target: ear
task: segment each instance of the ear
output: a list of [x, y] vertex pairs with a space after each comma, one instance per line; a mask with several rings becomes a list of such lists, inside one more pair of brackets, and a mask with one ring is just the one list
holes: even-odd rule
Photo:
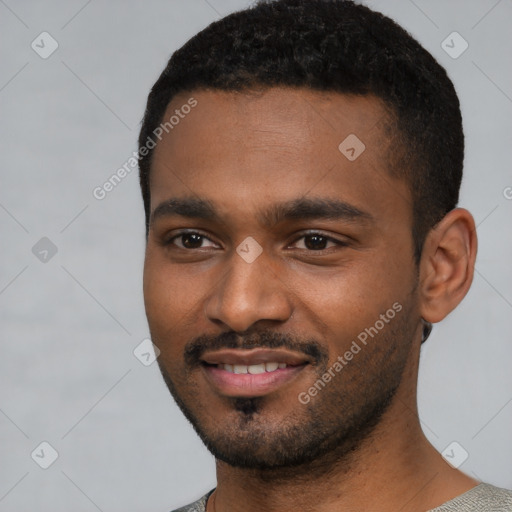
[[477, 247], [476, 227], [473, 217], [466, 209], [456, 208], [448, 213], [427, 235], [423, 248], [420, 264], [420, 309], [422, 318], [432, 323], [439, 322], [449, 314], [462, 300], [470, 288], [473, 278]]

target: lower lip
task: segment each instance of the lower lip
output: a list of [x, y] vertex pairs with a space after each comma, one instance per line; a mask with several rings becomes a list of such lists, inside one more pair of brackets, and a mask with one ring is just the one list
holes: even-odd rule
[[216, 366], [202, 366], [208, 380], [222, 395], [232, 397], [252, 397], [263, 396], [272, 393], [291, 381], [304, 369], [306, 365], [290, 366], [272, 371], [259, 374], [236, 374], [225, 370]]

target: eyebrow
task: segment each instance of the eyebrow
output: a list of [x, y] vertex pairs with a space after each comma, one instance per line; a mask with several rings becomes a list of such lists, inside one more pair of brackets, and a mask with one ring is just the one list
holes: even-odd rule
[[[328, 198], [300, 198], [274, 204], [264, 210], [257, 212], [256, 217], [261, 224], [268, 227], [272, 227], [284, 221], [291, 220], [309, 220], [316, 219], [357, 221], [365, 223], [374, 222], [374, 218], [371, 214], [340, 200]], [[194, 219], [198, 219], [222, 223], [223, 221], [213, 203], [209, 200], [198, 198], [171, 198], [159, 204], [151, 214], [150, 225], [158, 218], [174, 216], [179, 216]]]

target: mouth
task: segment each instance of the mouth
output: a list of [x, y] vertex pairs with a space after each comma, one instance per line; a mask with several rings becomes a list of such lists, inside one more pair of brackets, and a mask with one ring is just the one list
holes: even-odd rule
[[202, 368], [209, 383], [220, 395], [231, 397], [254, 397], [267, 395], [278, 390], [292, 381], [312, 362], [308, 356], [283, 349], [253, 349], [249, 350], [235, 349], [225, 349], [216, 351], [206, 352], [202, 358]]

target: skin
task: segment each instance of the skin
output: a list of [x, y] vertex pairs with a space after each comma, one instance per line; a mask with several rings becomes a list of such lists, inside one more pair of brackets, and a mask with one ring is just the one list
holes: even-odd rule
[[[387, 116], [379, 99], [284, 88], [256, 92], [193, 91], [175, 97], [168, 107], [167, 118], [193, 95], [199, 104], [156, 145], [150, 178], [151, 212], [171, 198], [200, 198], [212, 202], [220, 218], [199, 219], [161, 213], [151, 218], [144, 270], [145, 305], [152, 338], [160, 350], [159, 364], [173, 395], [211, 450], [218, 450], [215, 507], [217, 511], [337, 510], [426, 511], [474, 487], [477, 482], [447, 464], [424, 436], [418, 419], [416, 393], [422, 321], [439, 322], [462, 301], [471, 284], [477, 247], [474, 220], [468, 211], [458, 208], [450, 212], [427, 236], [419, 267], [413, 262], [412, 199], [405, 183], [391, 177], [386, 168], [388, 150], [393, 147], [383, 126]], [[257, 341], [259, 332], [280, 335], [299, 348], [315, 342], [322, 357], [312, 357], [289, 381], [266, 394], [226, 393], [213, 386], [204, 367], [185, 358], [185, 350], [192, 344], [208, 348], [236, 333], [238, 342]], [[367, 219], [294, 218], [268, 226], [258, 213], [276, 203], [302, 198], [339, 199], [368, 214]], [[353, 340], [397, 302], [403, 307], [307, 405], [296, 399], [349, 349]], [[358, 437], [349, 427], [368, 420], [364, 410], [373, 401], [380, 404], [387, 395], [389, 406], [374, 417], [379, 422]], [[349, 134], [356, 134], [367, 148], [351, 163], [337, 147]], [[235, 249], [250, 235], [263, 249], [257, 259], [248, 264]], [[298, 454], [313, 453], [313, 461], [287, 466], [284, 458], [294, 456], [294, 445]], [[244, 453], [251, 453], [253, 468], [232, 463]], [[303, 238], [307, 229], [344, 245], [317, 239]], [[207, 238], [174, 238], [185, 228]], [[330, 449], [314, 454], [311, 447], [318, 438]]]

